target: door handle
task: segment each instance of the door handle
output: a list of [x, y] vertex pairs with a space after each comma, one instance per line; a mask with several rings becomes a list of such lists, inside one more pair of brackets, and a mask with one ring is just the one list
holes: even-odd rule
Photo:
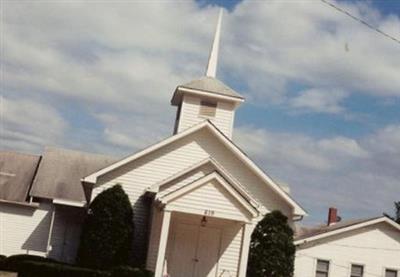
[[196, 258], [193, 258], [192, 260], [197, 263], [198, 262], [200, 261]]

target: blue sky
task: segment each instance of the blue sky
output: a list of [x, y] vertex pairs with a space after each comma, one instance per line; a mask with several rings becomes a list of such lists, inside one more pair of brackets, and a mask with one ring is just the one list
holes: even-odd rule
[[[171, 134], [175, 109], [168, 104], [175, 87], [203, 75], [212, 38], [219, 5], [226, 8], [223, 21], [220, 57], [217, 77], [246, 97], [246, 103], [239, 108], [236, 115], [234, 140], [252, 156], [266, 172], [280, 182], [289, 184], [293, 196], [311, 213], [304, 223], [311, 224], [325, 221], [328, 206], [337, 206], [343, 218], [369, 217], [392, 211], [392, 202], [400, 199], [400, 46], [319, 1], [216, 1], [201, 0], [169, 3], [118, 2], [114, 5], [83, 2], [48, 4], [29, 2], [4, 2], [2, 33], [2, 112], [0, 148], [40, 154], [45, 146], [57, 146], [123, 157]], [[400, 39], [400, 5], [398, 1], [337, 1], [333, 3]]]

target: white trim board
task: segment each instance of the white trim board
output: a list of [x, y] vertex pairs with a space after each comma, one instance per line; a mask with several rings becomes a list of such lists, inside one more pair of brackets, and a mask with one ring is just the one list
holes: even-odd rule
[[400, 225], [385, 216], [382, 217], [376, 218], [375, 218], [356, 224], [341, 228], [314, 235], [309, 237], [293, 241], [295, 242], [293, 243], [297, 246], [311, 242], [336, 235], [354, 230], [360, 229], [369, 226], [376, 224], [382, 223], [386, 223], [390, 225], [399, 231], [400, 231]]
[[237, 146], [216, 127], [210, 121], [206, 120], [170, 137], [145, 149], [123, 159], [92, 174], [82, 179], [82, 183], [89, 183], [96, 184], [98, 177], [118, 168], [139, 158], [178, 140], [191, 134], [203, 128], [208, 130], [218, 138], [227, 148], [231, 150], [233, 154], [243, 162], [259, 177], [263, 180], [265, 184], [269, 186], [287, 203], [293, 208], [293, 214], [296, 216], [303, 216], [307, 214], [305, 210], [300, 205], [266, 174], [261, 169]]
[[218, 163], [215, 159], [209, 157], [196, 164], [187, 168], [160, 182], [153, 185], [146, 190], [149, 192], [158, 193], [160, 188], [165, 185], [170, 183], [183, 176], [197, 170], [197, 169], [208, 164], [212, 165], [216, 172], [217, 172], [239, 192], [242, 196], [248, 200], [253, 207], [257, 209], [262, 206], [259, 202], [250, 195], [241, 184], [222, 167], [222, 165]]
[[214, 180], [215, 180], [243, 207], [248, 211], [253, 218], [258, 216], [258, 212], [245, 198], [234, 189], [233, 185], [227, 182], [221, 175], [216, 172], [211, 173], [198, 179], [187, 185], [169, 193], [158, 198], [157, 198], [161, 203], [166, 205], [171, 202], [183, 195], [184, 195]]

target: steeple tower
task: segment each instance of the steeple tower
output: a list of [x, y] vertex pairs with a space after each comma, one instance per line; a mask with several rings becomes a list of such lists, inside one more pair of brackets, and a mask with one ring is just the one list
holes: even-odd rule
[[206, 76], [215, 78], [216, 76], [217, 67], [218, 59], [219, 46], [220, 42], [220, 35], [222, 22], [223, 10], [221, 7], [219, 14], [217, 25], [215, 33], [214, 39], [210, 53], [207, 67], [206, 72]]
[[178, 133], [204, 120], [209, 120], [222, 132], [228, 137], [232, 137], [235, 109], [245, 100], [242, 96], [217, 79], [216, 77], [221, 30], [223, 10], [221, 9], [219, 13], [215, 34], [209, 57], [205, 76], [201, 78], [177, 87], [172, 98], [171, 104], [178, 107], [177, 111], [174, 134]]

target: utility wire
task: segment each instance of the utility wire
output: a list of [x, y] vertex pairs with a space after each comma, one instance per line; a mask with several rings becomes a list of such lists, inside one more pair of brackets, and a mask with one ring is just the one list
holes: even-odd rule
[[364, 20], [357, 17], [353, 15], [347, 11], [326, 0], [319, 0], [322, 2], [340, 12], [348, 16], [354, 20], [364, 25], [382, 35], [390, 39], [399, 44], [400, 44], [400, 39], [394, 37], [375, 27]]

